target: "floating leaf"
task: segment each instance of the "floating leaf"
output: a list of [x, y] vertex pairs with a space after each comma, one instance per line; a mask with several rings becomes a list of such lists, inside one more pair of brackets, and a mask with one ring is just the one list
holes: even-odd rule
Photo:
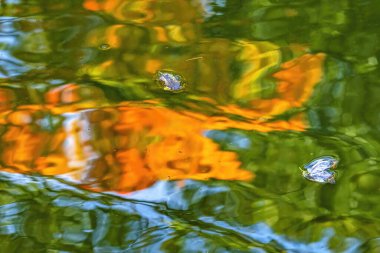
[[336, 172], [331, 169], [335, 169], [339, 161], [335, 158], [331, 156], [323, 156], [316, 159], [315, 159], [308, 163], [303, 166], [302, 173], [305, 178], [312, 181], [322, 183], [329, 183], [334, 184], [335, 180]]
[[166, 70], [161, 70], [156, 73], [155, 78], [156, 83], [164, 90], [167, 91], [175, 92], [179, 92], [183, 91], [186, 85], [186, 82], [184, 78], [179, 74], [172, 71]]

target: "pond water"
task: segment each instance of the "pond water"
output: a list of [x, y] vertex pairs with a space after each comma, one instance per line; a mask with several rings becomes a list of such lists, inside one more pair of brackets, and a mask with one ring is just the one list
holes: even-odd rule
[[[358, 1], [264, 0], [251, 1], [233, 0], [149, 0], [143, 1], [101, 0], [51, 1], [1, 0], [0, 8], [0, 252], [296, 252], [380, 252], [380, 114], [378, 109], [380, 98], [380, 35], [379, 2], [375, 0]], [[339, 160], [337, 167], [327, 172], [335, 177], [327, 183], [306, 180], [301, 166], [323, 155]], [[308, 178], [321, 176], [316, 168]]]

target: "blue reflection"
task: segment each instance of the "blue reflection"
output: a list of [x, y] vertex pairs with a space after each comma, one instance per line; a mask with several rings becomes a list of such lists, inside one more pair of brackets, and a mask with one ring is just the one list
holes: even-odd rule
[[29, 69], [24, 62], [18, 59], [11, 54], [11, 49], [16, 47], [20, 43], [20, 39], [18, 34], [14, 28], [13, 22], [16, 18], [5, 17], [1, 17], [0, 20], [0, 78], [6, 78], [15, 76], [25, 72], [29, 70]]
[[8, 52], [4, 50], [0, 50], [0, 78], [7, 78], [16, 76], [21, 74], [29, 70], [29, 69], [23, 62], [18, 59], [14, 57]]
[[226, 144], [228, 148], [233, 149], [248, 149], [251, 147], [251, 143], [250, 139], [241, 133], [231, 131], [211, 130], [206, 130], [208, 131], [204, 131], [203, 135], [217, 142], [222, 144]]
[[221, 15], [222, 13], [217, 9], [225, 8], [226, 6], [226, 0], [200, 0], [201, 5], [202, 4], [205, 14], [206, 17], [211, 17], [217, 15]]
[[[56, 248], [65, 245], [76, 247], [90, 242], [92, 252], [119, 252], [127, 249], [133, 251], [144, 248], [153, 252], [166, 252], [163, 248], [171, 243], [180, 245], [187, 252], [192, 249], [206, 247], [217, 247], [214, 249], [226, 249], [223, 245], [225, 234], [232, 235], [239, 239], [245, 250], [242, 252], [266, 252], [259, 248], [285, 249], [289, 252], [327, 253], [334, 252], [328, 248], [333, 237], [337, 236], [333, 228], [326, 228], [318, 241], [308, 243], [299, 241], [277, 233], [268, 225], [263, 222], [247, 225], [241, 224], [234, 221], [220, 221], [217, 214], [212, 212], [208, 215], [197, 215], [198, 210], [194, 204], [206, 200], [217, 199], [220, 193], [227, 193], [232, 190], [224, 185], [209, 186], [200, 182], [188, 180], [179, 185], [174, 182], [165, 181], [159, 182], [150, 188], [131, 194], [113, 196], [108, 194], [90, 192], [53, 178], [42, 177], [0, 172], [0, 181], [3, 186], [2, 190], [0, 210], [0, 235], [11, 235], [15, 238], [30, 238], [42, 242], [54, 238]], [[356, 238], [345, 238], [346, 252], [357, 252], [361, 244], [360, 240]], [[27, 200], [12, 201], [9, 196]], [[194, 190], [195, 194], [189, 195], [189, 190]], [[113, 240], [116, 234], [119, 239]], [[59, 219], [59, 223], [54, 222]]]
[[[249, 226], [245, 227], [239, 226], [235, 224], [233, 226], [224, 221], [220, 221], [216, 220], [212, 217], [201, 217], [200, 220], [210, 224], [222, 227], [223, 229], [227, 229], [243, 235], [248, 237], [255, 241], [260, 242], [264, 244], [268, 244], [272, 242], [276, 242], [280, 247], [280, 248], [288, 250], [287, 252], [297, 252], [320, 253], [327, 253], [334, 252], [329, 249], [329, 245], [330, 239], [335, 235], [334, 229], [328, 228], [324, 230], [322, 238], [318, 241], [310, 243], [305, 243], [298, 241], [290, 239], [285, 236], [276, 234], [267, 224], [263, 223], [259, 223]], [[347, 238], [346, 241], [347, 248], [345, 252], [355, 252], [360, 244], [360, 240], [353, 238]]]

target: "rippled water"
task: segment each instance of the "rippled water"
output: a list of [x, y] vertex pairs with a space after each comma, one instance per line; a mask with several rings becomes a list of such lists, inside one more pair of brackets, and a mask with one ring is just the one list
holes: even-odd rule
[[[380, 38], [379, 5], [378, 1], [276, 1], [202, 0], [130, 1], [114, 0], [42, 1], [2, 0], [0, 7], [0, 252], [283, 252], [380, 252], [379, 159], [380, 115], [377, 109], [380, 99], [379, 42]], [[312, 159], [326, 155], [338, 158], [336, 184], [321, 184], [304, 179], [300, 168]], [[158, 84], [157, 73], [170, 73]], [[178, 86], [175, 80], [181, 80], [187, 86]]]

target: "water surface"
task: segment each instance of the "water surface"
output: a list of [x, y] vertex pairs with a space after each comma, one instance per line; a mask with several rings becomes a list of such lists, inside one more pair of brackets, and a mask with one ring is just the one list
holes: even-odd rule
[[[0, 7], [0, 252], [376, 252], [380, 251], [379, 160], [380, 115], [377, 109], [380, 99], [380, 77], [378, 67], [380, 37], [377, 1], [262, 1], [215, 0], [137, 1], [21, 1], [2, 0]], [[323, 154], [339, 158], [336, 184], [319, 184], [305, 179], [298, 167]], [[181, 93], [165, 89], [154, 80], [159, 70], [176, 73], [187, 82]]]

